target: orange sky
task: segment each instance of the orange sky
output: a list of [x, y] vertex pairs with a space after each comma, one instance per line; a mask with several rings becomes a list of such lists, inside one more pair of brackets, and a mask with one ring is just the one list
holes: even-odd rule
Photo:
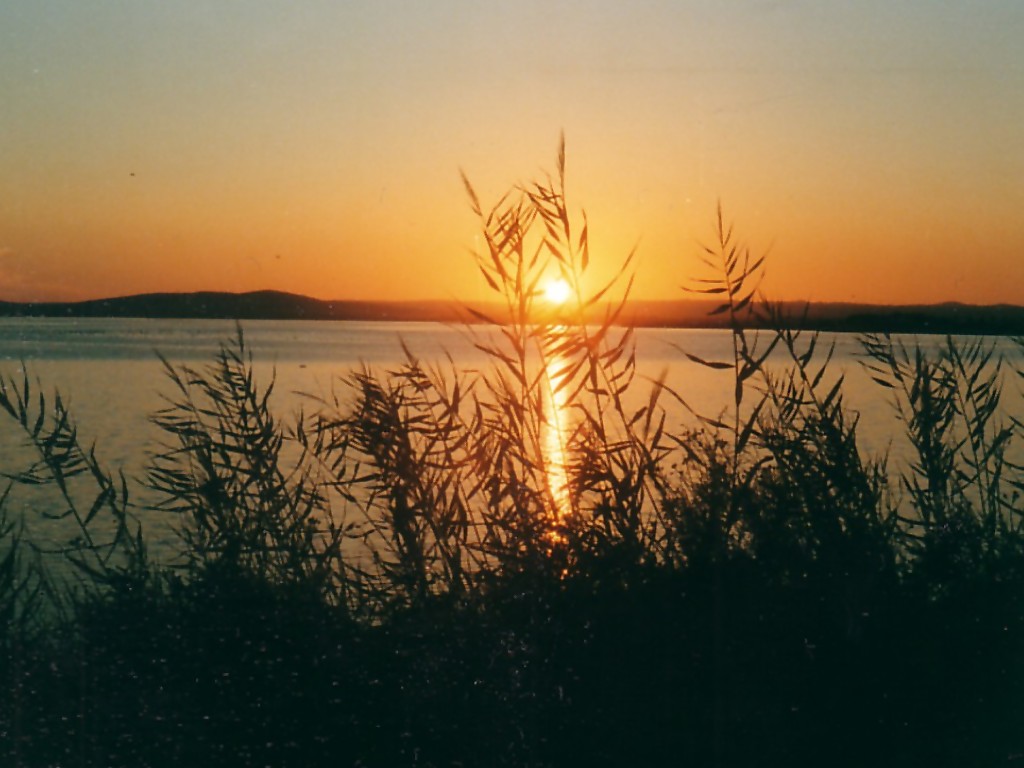
[[153, 291], [282, 289], [324, 298], [478, 298], [483, 295], [469, 256], [476, 229], [457, 172], [464, 168], [486, 203], [511, 185], [552, 167], [560, 130], [567, 136], [570, 203], [587, 209], [595, 258], [610, 265], [640, 242], [636, 297], [675, 299], [694, 266], [698, 241], [710, 238], [717, 199], [754, 249], [772, 248], [766, 289], [776, 298], [893, 302], [1024, 302], [1024, 14], [1019, 2], [667, 2], [354, 2], [254, 0], [219, 3], [43, 0], [0, 10], [0, 299], [90, 298]]

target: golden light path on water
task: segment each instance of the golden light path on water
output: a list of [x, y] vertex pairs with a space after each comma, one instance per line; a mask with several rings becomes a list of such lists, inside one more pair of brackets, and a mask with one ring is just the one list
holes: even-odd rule
[[[553, 518], [552, 540], [558, 542], [561, 537], [558, 531], [572, 512], [572, 499], [569, 484], [567, 446], [569, 418], [565, 377], [568, 369], [567, 360], [557, 351], [569, 329], [565, 325], [551, 324], [546, 327], [544, 338], [543, 360], [545, 379], [543, 410], [542, 458], [545, 468]], [[575, 290], [562, 275], [546, 280], [542, 289], [542, 297], [547, 304], [556, 311], [569, 303], [575, 296]]]
[[[543, 439], [543, 457], [548, 486], [552, 502], [553, 520], [556, 530], [572, 514], [572, 500], [569, 486], [567, 444], [569, 425], [568, 405], [566, 395], [569, 388], [563, 385], [567, 362], [561, 355], [554, 353], [545, 357], [545, 385]], [[561, 326], [550, 329], [550, 338], [555, 341], [566, 329]], [[556, 531], [552, 536], [557, 542], [559, 535]]]

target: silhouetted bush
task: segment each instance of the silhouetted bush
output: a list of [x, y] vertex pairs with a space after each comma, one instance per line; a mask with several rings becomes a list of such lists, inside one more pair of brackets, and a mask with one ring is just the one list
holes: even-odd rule
[[[613, 281], [590, 292], [588, 229], [566, 208], [562, 149], [554, 177], [514, 189], [488, 211], [466, 184], [483, 236], [477, 267], [505, 309], [466, 331], [491, 364], [472, 370], [412, 355], [386, 370], [360, 369], [343, 374], [333, 400], [308, 400], [304, 414], [283, 422], [269, 408], [273, 382], [257, 382], [241, 329], [206, 368], [165, 365], [172, 392], [153, 419], [167, 438], [148, 468], [155, 509], [176, 519], [179, 560], [153, 563], [124, 478], [108, 473], [80, 439], [59, 395], [44, 396], [27, 376], [0, 381], [0, 405], [32, 454], [26, 466], [5, 469], [11, 487], [51, 489], [60, 501], [62, 532], [45, 546], [35, 543], [0, 500], [0, 672], [7, 694], [0, 705], [0, 759], [13, 766], [342, 765], [998, 765], [1024, 754], [1024, 558], [1017, 412], [1004, 403], [1005, 374], [1013, 371], [991, 341], [948, 338], [938, 351], [878, 334], [862, 338], [866, 369], [889, 395], [907, 438], [910, 459], [865, 456], [827, 344], [756, 295], [762, 263], [739, 244], [721, 216], [694, 290], [720, 300], [732, 356], [716, 361], [679, 353], [723, 376], [724, 409], [696, 414], [664, 380], [638, 380], [631, 330], [616, 323], [629, 291], [629, 258]], [[570, 306], [545, 309], [537, 299], [548, 275], [558, 275], [576, 290]], [[673, 426], [666, 408], [691, 410], [692, 426]]]

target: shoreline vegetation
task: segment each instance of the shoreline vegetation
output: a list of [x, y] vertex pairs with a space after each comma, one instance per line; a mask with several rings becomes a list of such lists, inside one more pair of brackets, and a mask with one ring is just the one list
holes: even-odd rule
[[[272, 290], [241, 293], [220, 292], [158, 293], [73, 302], [0, 302], [0, 317], [137, 318], [184, 319], [410, 321], [453, 323], [480, 323], [479, 314], [499, 319], [504, 308], [494, 303], [467, 304], [455, 301], [394, 301], [324, 300]], [[781, 318], [786, 327], [828, 332], [978, 335], [1024, 335], [1024, 307], [1012, 305], [971, 305], [952, 302], [922, 305], [878, 305], [836, 302], [781, 302]], [[622, 309], [619, 322], [628, 327], [700, 328], [729, 328], [728, 318], [708, 315], [715, 302], [696, 299], [675, 300], [629, 300]], [[742, 318], [746, 328], [771, 327], [762, 317]], [[587, 322], [599, 322], [607, 306], [597, 305], [586, 316]]]
[[[731, 334], [731, 353], [714, 360], [678, 353], [722, 376], [722, 408], [695, 416], [698, 427], [671, 423], [665, 403], [688, 408], [685, 392], [637, 374], [632, 327], [622, 325], [631, 256], [610, 285], [589, 296], [577, 290], [590, 264], [586, 216], [571, 213], [564, 198], [564, 143], [553, 174], [514, 188], [489, 209], [465, 186], [482, 233], [475, 263], [503, 312], [492, 333], [464, 330], [490, 362], [470, 370], [412, 355], [392, 367], [340, 370], [331, 393], [284, 417], [271, 410], [272, 383], [255, 374], [242, 327], [205, 366], [166, 364], [163, 404], [150, 418], [164, 436], [139, 479], [104, 466], [93, 446], [82, 444], [66, 402], [23, 370], [0, 376], [0, 420], [25, 450], [1, 457], [0, 519], [0, 764], [14, 766], [460, 766], [546, 768], [581, 766], [993, 766], [1018, 764], [1024, 755], [1024, 470], [1021, 441], [1024, 372], [989, 337], [953, 338], [926, 347], [882, 333], [862, 334], [863, 366], [889, 397], [894, 420], [911, 446], [906, 460], [865, 453], [825, 336], [800, 328], [757, 292], [763, 261], [740, 243], [720, 211], [690, 287]], [[176, 559], [153, 562], [146, 520], [172, 520]], [[539, 304], [552, 275], [575, 292], [557, 311]], [[140, 509], [133, 491], [140, 484], [159, 499]], [[600, 303], [610, 307], [594, 325], [579, 320]], [[38, 504], [10, 501], [40, 493]]]

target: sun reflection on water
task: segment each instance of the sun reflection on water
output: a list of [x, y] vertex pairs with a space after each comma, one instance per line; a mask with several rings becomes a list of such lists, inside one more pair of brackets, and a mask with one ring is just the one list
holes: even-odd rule
[[[545, 383], [543, 439], [543, 457], [552, 506], [554, 529], [551, 537], [557, 542], [562, 538], [558, 531], [573, 511], [569, 480], [567, 443], [569, 431], [569, 419], [566, 380], [566, 361], [558, 352], [545, 356]], [[555, 341], [567, 330], [560, 326], [551, 329], [550, 338]]]

